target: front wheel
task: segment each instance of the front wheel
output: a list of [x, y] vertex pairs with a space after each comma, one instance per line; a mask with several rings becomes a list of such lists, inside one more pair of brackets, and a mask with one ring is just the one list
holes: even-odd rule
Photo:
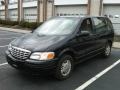
[[107, 43], [104, 50], [103, 55], [105, 57], [109, 57], [111, 53], [111, 44], [109, 43]]
[[73, 69], [73, 58], [69, 55], [64, 55], [60, 60], [58, 63], [58, 64], [55, 71], [55, 77], [60, 80], [63, 80], [68, 78], [68, 76], [69, 78], [71, 74]]

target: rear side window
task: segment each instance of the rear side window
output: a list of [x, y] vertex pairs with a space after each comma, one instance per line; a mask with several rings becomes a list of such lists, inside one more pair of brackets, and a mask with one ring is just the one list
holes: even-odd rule
[[96, 33], [101, 33], [106, 31], [107, 29], [107, 27], [105, 19], [100, 17], [97, 17], [93, 18], [94, 23], [94, 27], [96, 31]]

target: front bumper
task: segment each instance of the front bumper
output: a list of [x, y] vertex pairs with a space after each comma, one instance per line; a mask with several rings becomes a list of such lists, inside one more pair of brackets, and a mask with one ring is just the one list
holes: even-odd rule
[[50, 70], [55, 68], [57, 64], [58, 60], [58, 59], [51, 60], [45, 61], [40, 61], [28, 59], [26, 60], [19, 60], [15, 58], [11, 55], [9, 51], [6, 51], [6, 58], [8, 63], [13, 67], [17, 68], [17, 67], [30, 70], [32, 69], [33, 70], [40, 70], [38, 71], [43, 70]]

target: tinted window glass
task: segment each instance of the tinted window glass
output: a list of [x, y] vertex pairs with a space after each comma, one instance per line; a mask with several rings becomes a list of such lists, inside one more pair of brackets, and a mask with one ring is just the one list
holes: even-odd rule
[[106, 22], [104, 18], [98, 18], [100, 17], [96, 18], [93, 18], [94, 24], [95, 29], [97, 33], [105, 32], [107, 29]]
[[92, 19], [88, 18], [84, 20], [83, 21], [80, 28], [81, 31], [87, 31], [91, 33], [92, 33], [92, 25], [91, 20]]
[[110, 20], [108, 19], [106, 19], [107, 23], [108, 30], [113, 30], [113, 26]]
[[36, 29], [34, 33], [36, 33], [40, 35], [60, 35], [71, 34], [75, 29], [78, 24], [79, 20], [80, 19], [74, 18], [55, 18], [47, 21], [46, 22]]

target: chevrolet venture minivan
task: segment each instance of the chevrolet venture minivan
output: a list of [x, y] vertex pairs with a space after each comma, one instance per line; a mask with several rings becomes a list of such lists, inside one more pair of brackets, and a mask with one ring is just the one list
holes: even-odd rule
[[68, 78], [71, 74], [75, 65], [99, 54], [103, 54], [100, 56], [108, 57], [110, 56], [114, 35], [114, 30], [111, 21], [106, 17], [83, 16], [81, 17], [55, 17], [50, 19], [37, 28], [36, 30], [17, 39], [16, 39], [9, 44], [8, 49], [6, 52], [6, 57], [9, 64], [13, 67], [19, 70], [25, 70], [23, 69], [32, 70], [44, 71], [46, 70], [54, 73], [55, 77], [58, 79], [63, 80]]

